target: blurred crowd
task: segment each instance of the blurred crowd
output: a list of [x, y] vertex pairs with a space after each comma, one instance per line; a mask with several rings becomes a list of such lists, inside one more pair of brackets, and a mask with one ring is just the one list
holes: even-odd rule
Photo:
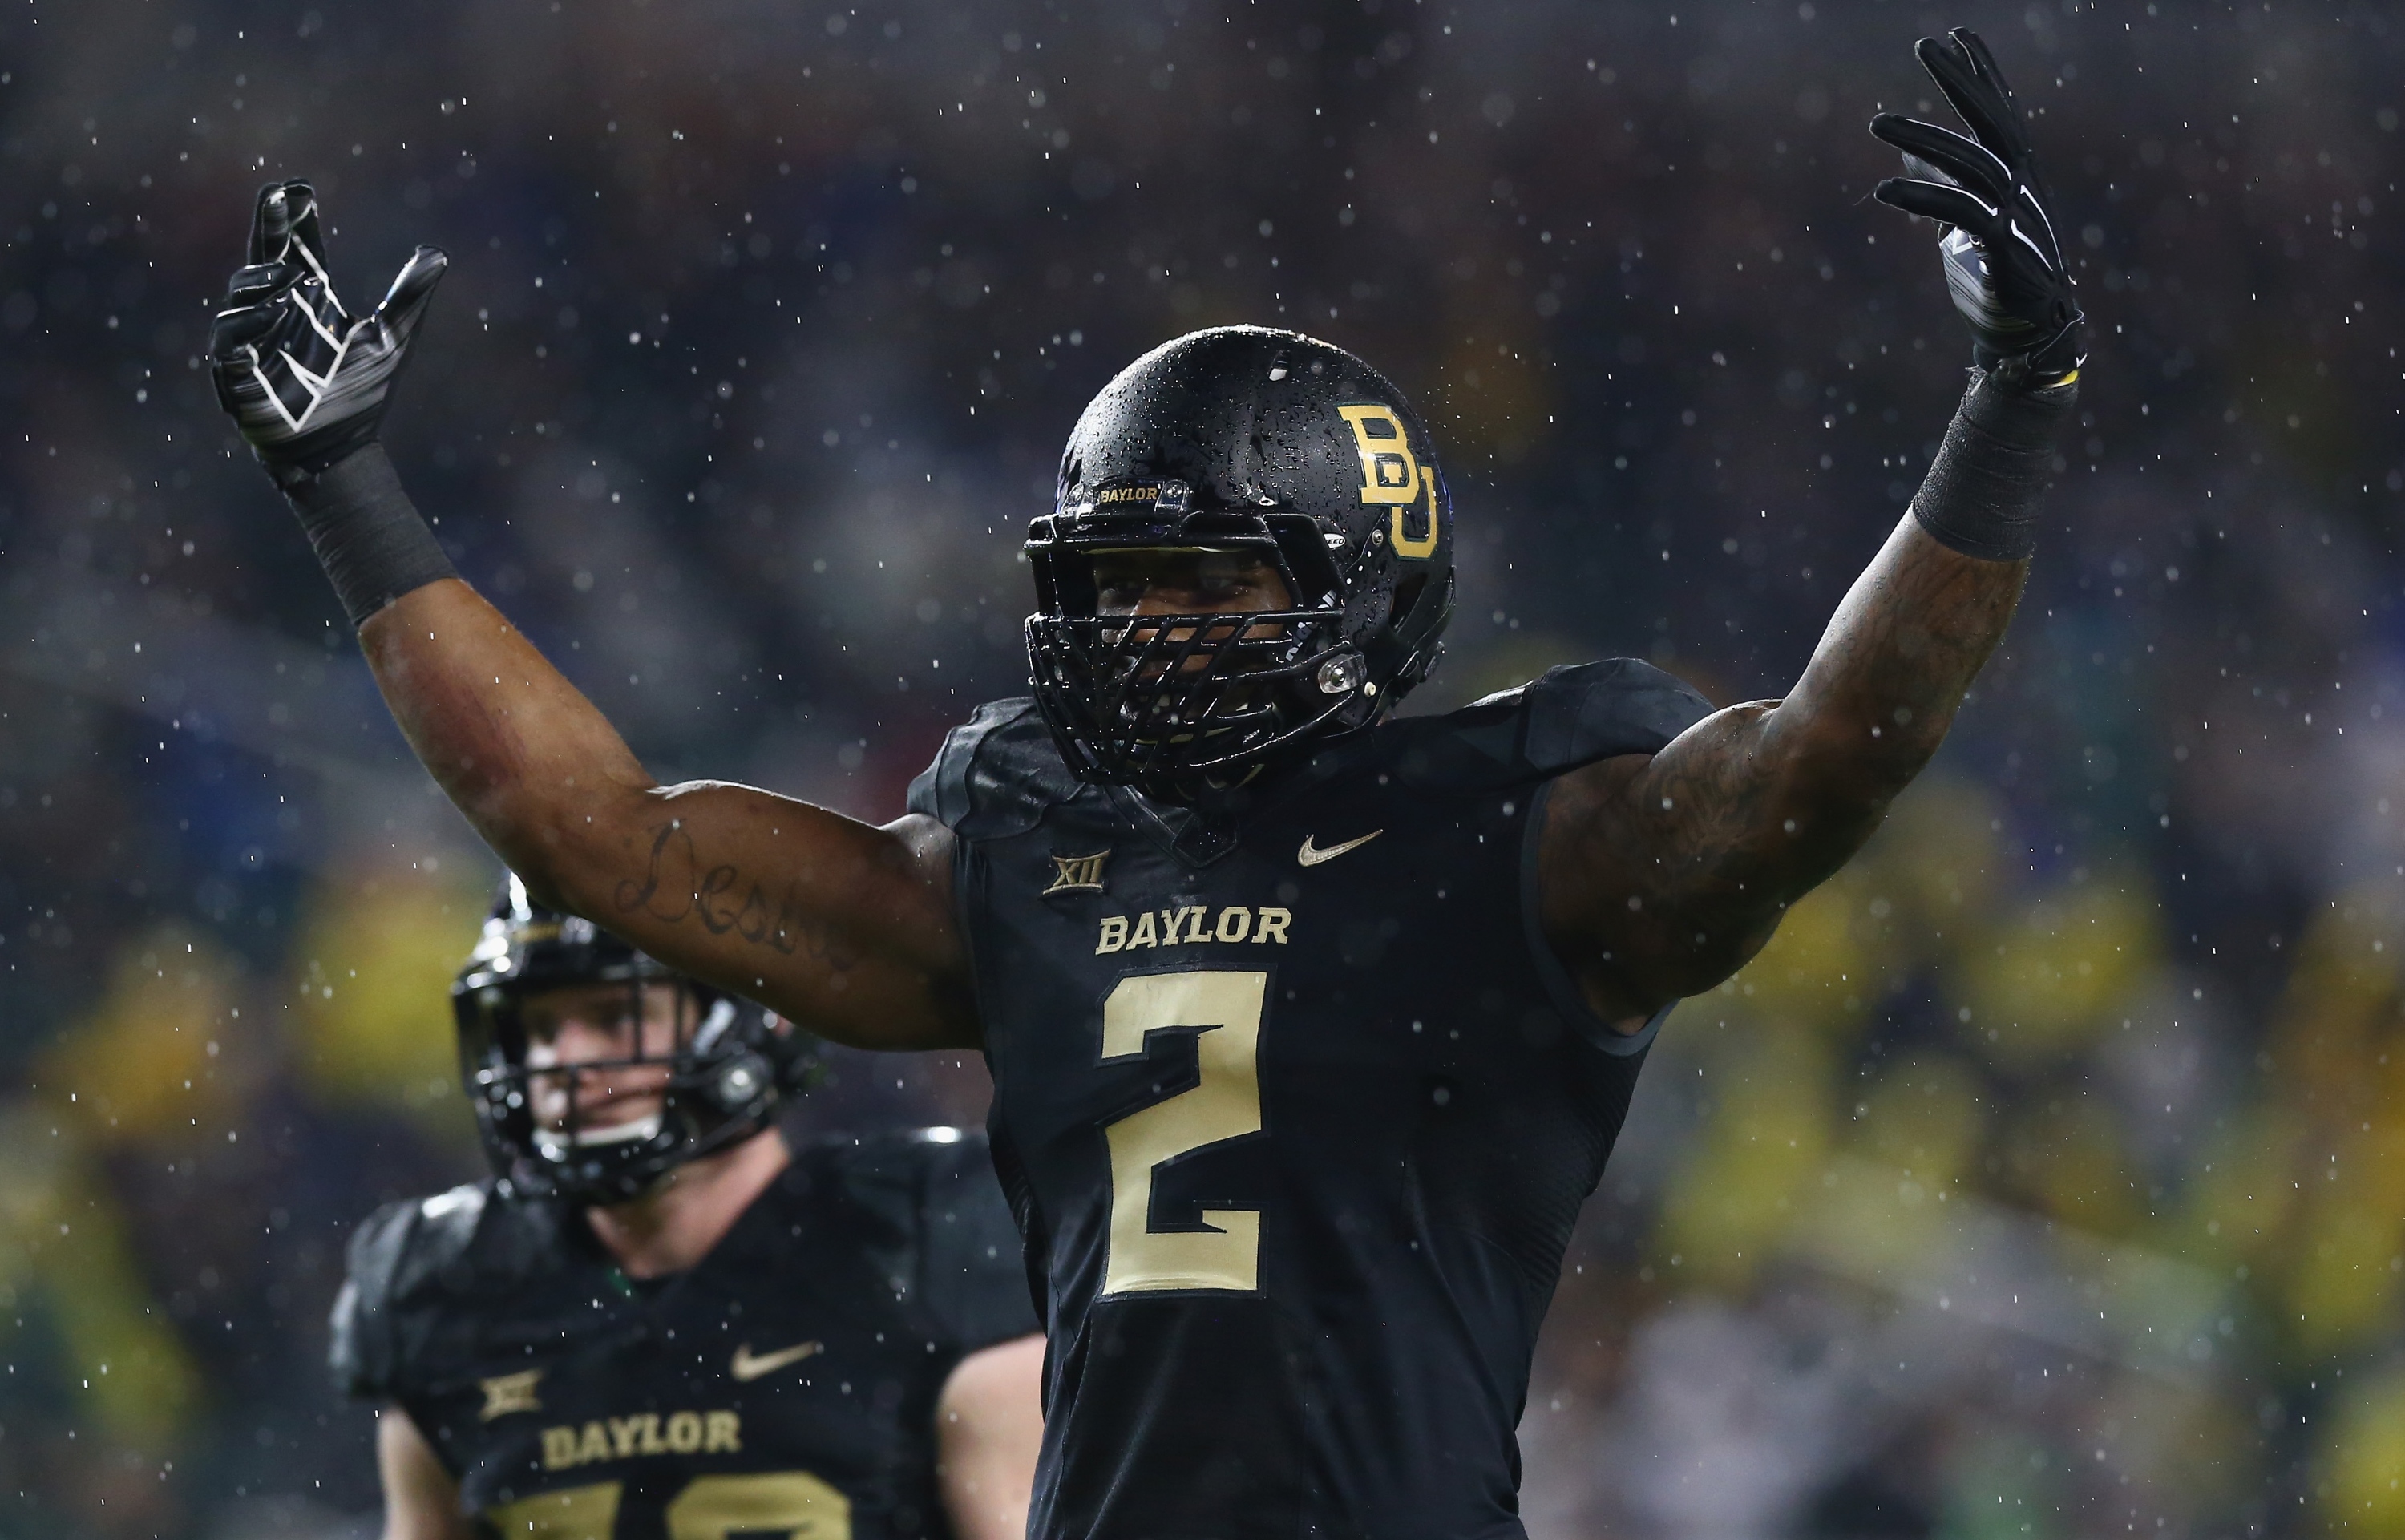
[[[1950, 24], [1980, 27], [2021, 92], [2093, 321], [2093, 353], [2023, 612], [1936, 765], [1860, 862], [1794, 911], [1767, 954], [1669, 1024], [1561, 1283], [1523, 1432], [1535, 1537], [2405, 1533], [2405, 560], [2397, 170], [2405, 20], [2381, 5], [1864, 3], [952, 3], [80, 0], [0, 14], [0, 1533], [81, 1537], [372, 1533], [372, 1419], [324, 1385], [323, 1326], [349, 1227], [379, 1201], [476, 1175], [443, 994], [499, 876], [400, 744], [304, 543], [215, 411], [202, 354], [260, 181], [314, 177], [344, 298], [361, 310], [419, 241], [454, 259], [386, 438], [459, 565], [605, 707], [658, 775], [743, 778], [878, 819], [971, 704], [1022, 688], [1020, 536], [1081, 403], [1136, 352], [1191, 327], [1245, 319], [1303, 329], [1360, 351], [1425, 403], [1460, 512], [1462, 590], [1444, 666], [1410, 709], [1439, 709], [1586, 657], [1644, 655], [1724, 702], [1778, 694], [1928, 466], [1967, 362], [1926, 231], [1866, 199], [1892, 161], [1862, 129], [1874, 109], [1932, 110], [1909, 42]], [[849, 1056], [799, 1115], [814, 1133], [982, 1116], [977, 1064]]]

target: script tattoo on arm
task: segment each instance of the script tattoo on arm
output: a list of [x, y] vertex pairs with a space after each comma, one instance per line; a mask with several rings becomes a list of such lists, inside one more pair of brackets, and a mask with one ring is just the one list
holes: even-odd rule
[[432, 775], [483, 837], [543, 901], [595, 920], [666, 965], [755, 1000], [849, 1047], [907, 1050], [977, 1046], [980, 1033], [950, 903], [951, 834], [934, 819], [913, 815], [879, 827], [763, 790], [720, 782], [658, 784], [594, 707], [466, 583], [448, 578], [414, 589], [361, 626], [360, 643], [396, 719]]
[[1655, 756], [1610, 759], [1561, 777], [1550, 797], [1539, 855], [1543, 928], [1599, 1013], [1631, 1030], [1661, 1004], [1716, 985], [1763, 947], [1789, 906], [1840, 868], [1876, 830], [1890, 805], [1939, 747], [1974, 678], [2005, 631], [2026, 575], [2027, 563], [1974, 559], [1937, 544], [1907, 516], [1845, 598], [1796, 686], [1784, 699], [1735, 705], [1698, 723]]
[[[951, 833], [934, 819], [915, 814], [876, 830], [814, 808], [723, 783], [694, 783], [652, 793], [649, 819], [629, 833], [597, 918], [656, 955], [713, 958], [717, 980], [837, 1040], [868, 1047], [976, 1046], [977, 1032], [961, 949], [949, 923]], [[839, 1023], [865, 1018], [871, 1034], [844, 1033]]]
[[842, 968], [858, 960], [857, 949], [842, 945], [830, 925], [809, 919], [800, 883], [792, 878], [775, 885], [732, 863], [704, 864], [682, 820], [669, 819], [654, 827], [647, 865], [640, 881], [630, 877], [617, 882], [612, 896], [617, 912], [675, 925], [692, 919], [714, 936], [730, 935], [787, 956], [800, 954]]

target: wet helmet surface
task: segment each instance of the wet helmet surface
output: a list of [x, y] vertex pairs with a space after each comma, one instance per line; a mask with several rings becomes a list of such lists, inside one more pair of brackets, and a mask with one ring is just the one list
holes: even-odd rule
[[[1026, 545], [1039, 603], [1025, 628], [1034, 697], [1072, 770], [1083, 780], [1126, 784], [1174, 801], [1200, 801], [1331, 735], [1367, 726], [1395, 705], [1432, 668], [1453, 600], [1453, 516], [1428, 433], [1398, 388], [1346, 350], [1293, 332], [1246, 326], [1200, 331], [1161, 345], [1120, 372], [1086, 408], [1062, 457], [1054, 511], [1034, 519]], [[1286, 610], [1192, 616], [1098, 615], [1094, 553], [1133, 549], [1236, 551], [1272, 563], [1292, 597]]]
[[[738, 1142], [770, 1124], [781, 1098], [809, 1085], [816, 1074], [815, 1039], [754, 1004], [682, 976], [580, 916], [556, 911], [532, 901], [520, 879], [510, 876], [485, 924], [478, 944], [457, 976], [451, 993], [462, 1078], [494, 1173], [521, 1192], [588, 1204], [613, 1204], [643, 1194], [682, 1163]], [[527, 1004], [548, 991], [597, 984], [628, 991], [627, 1022], [641, 1023], [647, 991], [670, 992], [678, 1024], [667, 1053], [649, 1052], [640, 1029], [628, 1032], [627, 1053], [539, 1068], [529, 1066]], [[666, 1092], [657, 1114], [609, 1124], [588, 1123], [580, 1115], [579, 1078], [663, 1064], [668, 1068]], [[535, 1081], [549, 1076], [570, 1081], [566, 1123], [549, 1123], [535, 1114]]]

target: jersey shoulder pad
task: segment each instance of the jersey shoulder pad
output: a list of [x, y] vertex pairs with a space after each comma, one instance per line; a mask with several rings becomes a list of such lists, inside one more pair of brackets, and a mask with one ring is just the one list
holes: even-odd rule
[[1614, 658], [1551, 669], [1539, 679], [1441, 716], [1404, 720], [1382, 731], [1381, 757], [1407, 785], [1476, 792], [1544, 780], [1604, 758], [1625, 754], [1656, 752], [1715, 709], [1698, 692], [1641, 659]]
[[917, 1230], [925, 1196], [932, 1188], [949, 1182], [962, 1167], [991, 1169], [984, 1133], [952, 1127], [929, 1127], [826, 1141], [805, 1150], [808, 1164], [820, 1167], [813, 1179], [833, 1184], [846, 1204], [865, 1211], [900, 1238]]
[[1013, 698], [978, 706], [969, 722], [950, 730], [934, 762], [912, 782], [907, 795], [907, 811], [933, 816], [963, 837], [973, 839], [1002, 837], [1032, 827], [1049, 807], [1074, 798], [1081, 789], [1062, 757], [1032, 699]]
[[355, 1397], [389, 1398], [430, 1366], [422, 1362], [448, 1308], [493, 1290], [510, 1288], [558, 1253], [557, 1214], [551, 1205], [512, 1199], [486, 1183], [465, 1185], [430, 1197], [385, 1205], [361, 1224], [348, 1246], [346, 1275], [330, 1321], [330, 1365], [339, 1387]]
[[871, 1253], [899, 1300], [916, 1307], [952, 1347], [963, 1352], [1039, 1330], [1027, 1287], [1019, 1233], [993, 1167], [988, 1137], [982, 1130], [934, 1127], [880, 1136], [828, 1149], [848, 1202], [871, 1216]]

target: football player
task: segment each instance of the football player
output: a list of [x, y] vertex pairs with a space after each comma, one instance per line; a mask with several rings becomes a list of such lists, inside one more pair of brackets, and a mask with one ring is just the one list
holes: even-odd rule
[[1954, 302], [1973, 330], [1976, 369], [1919, 496], [1849, 593], [1789, 694], [1717, 711], [1670, 677], [1628, 659], [1569, 667], [1449, 715], [1398, 720], [1392, 709], [1430, 670], [1454, 597], [1454, 515], [1428, 432], [1396, 387], [1343, 349], [1284, 332], [1231, 327], [1174, 339], [1134, 361], [1087, 407], [1027, 543], [1037, 595], [1026, 633], [1034, 698], [988, 706], [950, 737], [901, 819], [880, 828], [740, 785], [655, 784], [600, 714], [452, 570], [373, 441], [376, 422], [442, 258], [423, 248], [373, 317], [351, 320], [327, 289], [307, 188], [270, 187], [214, 347], [221, 398], [293, 505], [345, 605], [390, 706], [432, 775], [545, 901], [601, 921], [680, 968], [865, 1048], [980, 1047], [994, 1073], [993, 1152], [1016, 1208], [1049, 1331], [1045, 1449], [1030, 1529], [1038, 1537], [1516, 1535], [1514, 1426], [1565, 1240], [1614, 1139], [1646, 1049], [1673, 1001], [1716, 984], [1765, 944], [1786, 908], [1847, 860], [1934, 751], [2021, 592], [2055, 432], [2074, 401], [2083, 324], [2015, 102], [1977, 38], [1959, 33], [1919, 50], [1970, 134], [1884, 116], [1873, 127], [1909, 157], [1881, 199], [1935, 221]]
[[332, 1322], [332, 1363], [348, 1392], [381, 1404], [378, 1448], [389, 1540], [465, 1540], [474, 1533], [577, 1540], [682, 1540], [753, 1533], [1013, 1540], [1022, 1535], [1040, 1430], [1040, 1353], [1017, 1236], [981, 1137], [950, 1129], [789, 1147], [775, 1123], [782, 1100], [812, 1077], [811, 1040], [752, 1003], [676, 974], [584, 919], [542, 908], [513, 876], [452, 990], [462, 1071], [496, 1180], [380, 1209], [356, 1236]]

